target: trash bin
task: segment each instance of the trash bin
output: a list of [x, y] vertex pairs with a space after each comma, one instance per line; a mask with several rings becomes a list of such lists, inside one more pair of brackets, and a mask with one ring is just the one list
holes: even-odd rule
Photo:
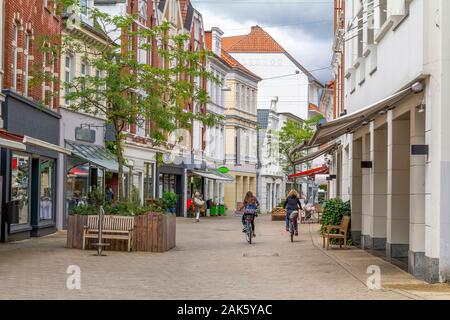
[[220, 216], [225, 216], [225, 206], [223, 205], [219, 205], [218, 208], [218, 212]]
[[20, 201], [18, 200], [14, 200], [16, 201], [11, 201], [6, 204], [6, 213], [7, 223], [11, 225], [13, 224], [17, 224], [20, 222], [19, 219], [19, 215]]
[[218, 214], [218, 207], [216, 206], [211, 206], [210, 211], [210, 215], [213, 216], [217, 216]]

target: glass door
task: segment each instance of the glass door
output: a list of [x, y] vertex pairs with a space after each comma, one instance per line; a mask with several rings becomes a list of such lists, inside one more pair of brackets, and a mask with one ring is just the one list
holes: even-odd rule
[[13, 152], [12, 156], [11, 173], [11, 201], [17, 201], [19, 209], [19, 215], [15, 225], [26, 225], [30, 224], [30, 192], [31, 164], [30, 157], [28, 156]]

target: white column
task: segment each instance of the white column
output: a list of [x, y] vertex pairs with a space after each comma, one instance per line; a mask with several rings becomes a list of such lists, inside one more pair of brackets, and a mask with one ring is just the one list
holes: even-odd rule
[[[425, 255], [425, 179], [425, 173], [427, 156], [423, 155], [412, 155], [410, 166], [410, 239], [409, 264], [409, 270], [414, 276], [423, 277], [423, 267]], [[419, 113], [417, 109], [411, 111], [411, 145], [425, 145], [425, 113]]]
[[[362, 175], [362, 227], [361, 244], [364, 249], [371, 249], [371, 243], [370, 239], [371, 235], [373, 219], [372, 220], [371, 203], [370, 189], [371, 183], [371, 178], [370, 169], [365, 168], [360, 170], [362, 170], [361, 177]], [[362, 141], [362, 157], [363, 161], [370, 161], [370, 133], [363, 135]], [[361, 162], [359, 165], [361, 166]]]
[[409, 250], [409, 216], [410, 168], [410, 120], [393, 120], [393, 110], [389, 110], [388, 113], [388, 182], [387, 208], [387, 246], [386, 251], [388, 256], [393, 257], [407, 257]]
[[[362, 155], [362, 139], [358, 139], [350, 143], [350, 160], [349, 160], [351, 167], [350, 177], [351, 181], [351, 194], [350, 194], [352, 214], [351, 220], [352, 236], [353, 242], [359, 245], [361, 241], [362, 219], [362, 171], [361, 167]], [[353, 137], [350, 138], [353, 140]]]
[[387, 193], [387, 128], [385, 127], [381, 129], [375, 130], [373, 121], [370, 125], [371, 137], [371, 144], [370, 157], [373, 167], [370, 171], [370, 204], [371, 208], [370, 211], [372, 215], [371, 232], [371, 248], [377, 250], [385, 250], [386, 246]]

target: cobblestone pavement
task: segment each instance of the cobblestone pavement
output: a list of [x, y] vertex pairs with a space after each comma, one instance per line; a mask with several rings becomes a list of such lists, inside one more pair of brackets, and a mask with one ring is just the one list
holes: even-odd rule
[[[320, 248], [316, 226], [302, 225], [300, 238], [294, 243], [290, 243], [288, 235], [283, 229], [283, 222], [271, 222], [267, 215], [257, 219], [257, 237], [254, 245], [246, 244], [239, 217], [207, 218], [198, 223], [188, 219], [178, 219], [177, 224], [177, 248], [165, 254], [109, 252], [106, 257], [95, 257], [91, 251], [65, 249], [65, 233], [60, 233], [52, 236], [15, 243], [0, 245], [0, 299], [396, 299], [449, 298], [450, 289], [441, 286], [434, 290], [395, 267], [358, 249], [325, 251]], [[370, 264], [380, 265], [384, 284], [388, 288], [378, 291], [370, 291], [365, 284], [368, 276], [365, 272]], [[66, 289], [67, 269], [71, 265], [78, 265], [81, 269], [81, 290], [70, 290]]]

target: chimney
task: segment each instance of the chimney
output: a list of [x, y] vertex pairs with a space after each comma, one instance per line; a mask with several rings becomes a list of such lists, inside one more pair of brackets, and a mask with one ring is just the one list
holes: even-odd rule
[[222, 30], [217, 27], [213, 27], [211, 30], [212, 34], [212, 50], [216, 55], [221, 56], [222, 48], [222, 37], [224, 33]]
[[271, 110], [275, 112], [277, 112], [277, 106], [279, 99], [279, 98], [280, 97], [276, 96], [272, 98], [271, 103]]

